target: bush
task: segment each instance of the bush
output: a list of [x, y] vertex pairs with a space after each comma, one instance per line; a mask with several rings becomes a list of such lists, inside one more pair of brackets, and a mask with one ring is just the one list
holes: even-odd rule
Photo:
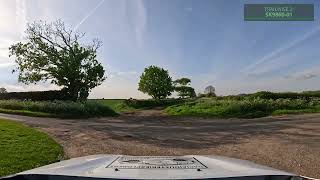
[[152, 99], [148, 100], [144, 100], [128, 99], [129, 100], [125, 100], [125, 104], [129, 106], [129, 107], [138, 108], [148, 108], [161, 107], [174, 105], [185, 102], [185, 100], [181, 99], [170, 99], [154, 100]]
[[277, 93], [265, 91], [260, 91], [262, 92], [259, 92], [249, 95], [250, 98], [254, 98], [271, 99], [275, 100], [278, 99], [307, 99], [316, 98], [320, 98], [320, 91], [308, 91], [300, 93], [290, 92], [285, 92]]
[[199, 98], [208, 97], [217, 97], [215, 93], [213, 92], [205, 94], [199, 93], [197, 97]]
[[259, 98], [242, 100], [220, 100], [217, 98], [203, 98], [196, 101], [168, 107], [165, 111], [172, 115], [189, 115], [202, 116], [225, 117], [232, 117], [249, 118], [260, 117], [270, 115], [275, 111], [280, 110], [297, 110], [314, 109], [319, 112], [319, 108], [320, 102], [319, 100], [291, 99], [275, 99], [277, 100], [269, 99], [263, 99]]
[[66, 101], [31, 101], [9, 100], [0, 100], [0, 108], [4, 109], [15, 110], [19, 110], [35, 112], [39, 112], [51, 114], [54, 116], [58, 117], [79, 118], [83, 118], [99, 116], [112, 116], [117, 114], [108, 107], [99, 103], [95, 101], [78, 102]]

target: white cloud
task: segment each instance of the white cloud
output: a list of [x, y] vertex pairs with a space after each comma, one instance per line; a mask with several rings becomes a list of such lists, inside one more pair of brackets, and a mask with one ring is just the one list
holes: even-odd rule
[[150, 98], [150, 97], [137, 90], [138, 88], [138, 83], [139, 79], [137, 78], [131, 77], [130, 79], [126, 77], [120, 76], [115, 76], [107, 79], [102, 85], [95, 88], [94, 88], [90, 94], [89, 98], [112, 98], [110, 99], [119, 98], [131, 98], [129, 97], [136, 98], [144, 99], [146, 98]]
[[11, 37], [15, 35], [16, 35], [16, 28], [15, 17], [16, 19], [15, 10], [15, 1], [0, 1], [0, 39], [5, 38]]
[[131, 76], [134, 75], [132, 76], [139, 74], [135, 71], [119, 71], [114, 74], [116, 74], [120, 76]]
[[18, 32], [19, 34], [20, 32], [20, 40], [22, 40], [24, 31], [25, 31], [27, 22], [27, 15], [26, 4], [25, 0], [16, 0], [16, 21]]
[[136, 17], [134, 25], [135, 23], [135, 33], [136, 41], [138, 45], [138, 47], [141, 47], [143, 43], [143, 37], [145, 36], [147, 23], [147, 14], [145, 6], [143, 0], [136, 0], [135, 3], [134, 7], [136, 11]]
[[26, 4], [25, 0], [17, 0], [15, 1], [1, 1], [0, 4], [0, 67], [1, 69], [9, 67], [13, 65], [13, 60], [9, 58], [9, 46], [11, 45], [18, 40], [21, 40], [21, 38], [26, 26], [27, 13], [26, 8]]
[[284, 77], [288, 79], [301, 80], [307, 80], [315, 78], [319, 76], [320, 76], [320, 66], [315, 66], [317, 67], [314, 67], [301, 71], [288, 75], [287, 75]]
[[12, 63], [8, 62], [10, 63], [0, 63], [0, 69], [5, 68], [13, 67], [15, 65], [12, 61]]
[[0, 83], [0, 87], [2, 87], [6, 88], [8, 92], [16, 92], [33, 91], [41, 91], [54, 90], [58, 90], [61, 89], [57, 86], [53, 84], [45, 83], [34, 84], [28, 85], [18, 83], [16, 84], [12, 84]]
[[14, 42], [15, 41], [5, 38], [1, 39], [0, 40], [0, 63], [4, 61], [2, 60], [9, 61], [10, 61], [9, 58], [9, 50], [10, 44], [11, 46]]

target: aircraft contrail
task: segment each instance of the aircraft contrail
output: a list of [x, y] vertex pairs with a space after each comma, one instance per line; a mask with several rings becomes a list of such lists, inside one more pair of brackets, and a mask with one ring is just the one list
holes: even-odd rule
[[26, 15], [26, 4], [25, 0], [16, 0], [16, 24], [17, 22], [19, 32], [17, 33], [20, 33], [20, 39], [23, 39], [23, 33], [26, 28], [26, 22], [27, 24]]
[[84, 23], [97, 9], [103, 4], [105, 0], [101, 0], [91, 11], [90, 10], [88, 14], [86, 14], [86, 16], [74, 27], [73, 31], [76, 31], [82, 23]]
[[261, 64], [266, 62], [272, 58], [273, 57], [279, 54], [284, 51], [288, 50], [289, 49], [306, 40], [307, 39], [320, 31], [320, 26], [317, 27], [303, 35], [291, 42], [280, 48], [275, 50], [268, 54], [263, 57], [256, 62], [252, 64], [251, 64], [244, 69], [243, 72], [251, 71], [256, 67]]

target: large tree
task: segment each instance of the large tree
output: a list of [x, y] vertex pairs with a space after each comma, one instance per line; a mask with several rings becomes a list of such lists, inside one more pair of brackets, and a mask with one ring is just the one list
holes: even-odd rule
[[70, 98], [72, 100], [86, 99], [88, 96], [91, 89], [101, 84], [105, 79], [105, 71], [102, 65], [97, 61], [97, 49], [102, 45], [101, 41], [94, 39], [91, 44], [84, 45], [79, 41], [84, 37], [84, 33], [75, 32], [71, 29], [67, 29], [62, 20], [57, 21], [52, 23], [48, 23], [43, 21], [37, 21], [27, 25], [26, 36], [25, 41], [14, 44], [9, 48], [10, 52], [10, 56], [14, 56], [17, 64], [17, 69], [14, 71], [19, 71], [19, 81], [27, 84], [32, 83], [36, 83], [40, 81], [48, 81], [51, 83], [62, 87]]
[[138, 90], [151, 96], [155, 99], [161, 99], [166, 98], [166, 97], [171, 95], [171, 93], [173, 90], [172, 79], [169, 75], [168, 71], [156, 66], [150, 66], [144, 69], [144, 71], [140, 77], [139, 86]]

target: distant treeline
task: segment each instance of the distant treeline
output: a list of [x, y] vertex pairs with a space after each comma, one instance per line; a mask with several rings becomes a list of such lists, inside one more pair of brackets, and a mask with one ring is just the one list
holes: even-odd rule
[[40, 101], [44, 101], [63, 100], [68, 100], [70, 99], [64, 91], [54, 90], [50, 91], [39, 91], [21, 92], [16, 92], [0, 93], [0, 100], [8, 100], [12, 99], [19, 100], [25, 100]]
[[[241, 100], [250, 98], [273, 99], [273, 100], [280, 99], [303, 99], [320, 98], [320, 91], [305, 91], [300, 93], [292, 92], [277, 92], [261, 91], [256, 93], [248, 94], [244, 94], [224, 96], [219, 96], [215, 99], [220, 99]], [[70, 98], [65, 91], [61, 90], [53, 90], [51, 91], [40, 91], [20, 92], [16, 92], [0, 93], [0, 100], [8, 100], [12, 99], [19, 100], [46, 101], [61, 100], [70, 100]], [[170, 99], [161, 101], [147, 100], [141, 100], [129, 99], [124, 102], [127, 104], [136, 107], [145, 107], [146, 105], [150, 106], [169, 105], [176, 104], [178, 100]], [[183, 100], [178, 101], [183, 103]]]
[[263, 91], [259, 92], [258, 92], [251, 95], [253, 97], [259, 97], [263, 99], [281, 99], [279, 98], [286, 99], [307, 99], [315, 97], [320, 97], [320, 91], [306, 91], [301, 93], [289, 92], [282, 92], [278, 93]]
[[187, 100], [183, 99], [180, 99], [180, 98], [178, 99], [165, 99], [159, 100], [149, 99], [145, 100], [129, 99], [124, 101], [125, 104], [131, 107], [138, 108], [148, 108], [161, 107], [174, 105], [185, 102]]
[[239, 100], [251, 98], [272, 99], [274, 100], [279, 99], [305, 99], [316, 98], [320, 98], [320, 91], [305, 91], [300, 93], [292, 92], [273, 92], [265, 91], [261, 91], [259, 92], [258, 92], [250, 94], [242, 94], [236, 95], [224, 96], [216, 97], [219, 99], [228, 99]]

